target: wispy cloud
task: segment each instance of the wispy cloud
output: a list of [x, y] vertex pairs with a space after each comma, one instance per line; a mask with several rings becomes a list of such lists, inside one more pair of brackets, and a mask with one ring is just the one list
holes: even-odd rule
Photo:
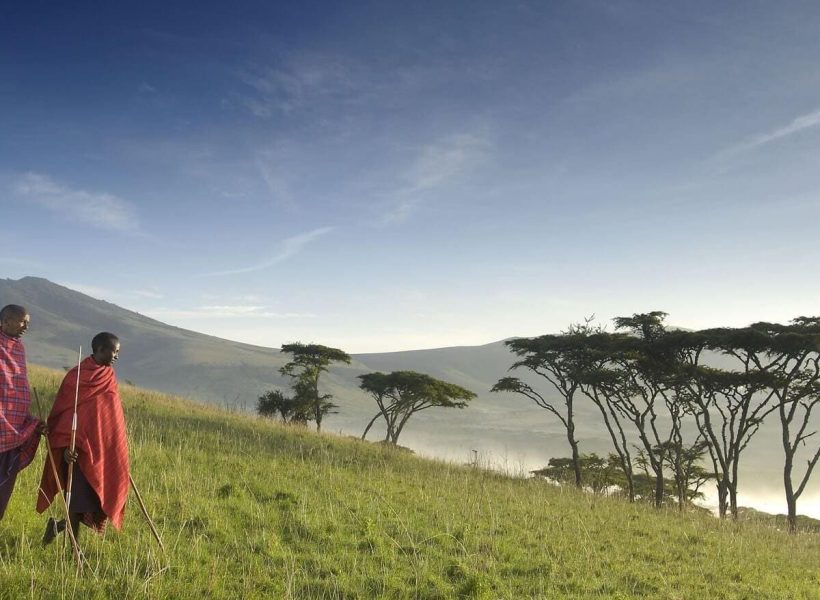
[[291, 60], [278, 66], [243, 70], [238, 75], [239, 79], [246, 87], [248, 92], [239, 95], [240, 103], [255, 116], [266, 119], [278, 112], [287, 113], [306, 106], [315, 101], [327, 98], [339, 100], [360, 94], [362, 89], [366, 87], [367, 73], [363, 66], [342, 56], [326, 55], [306, 55]]
[[455, 134], [438, 140], [422, 148], [414, 162], [403, 177], [403, 185], [399, 186], [390, 194], [392, 207], [383, 215], [383, 223], [393, 223], [405, 220], [424, 199], [427, 193], [457, 180], [483, 163], [487, 158], [491, 146], [485, 137], [469, 134]]
[[162, 308], [149, 310], [145, 313], [154, 318], [194, 319], [201, 318], [250, 318], [285, 319], [316, 318], [313, 313], [279, 312], [271, 311], [266, 306], [250, 305], [215, 305], [213, 306], [201, 306], [188, 309], [180, 309]]
[[96, 299], [111, 301], [122, 297], [122, 293], [112, 289], [89, 285], [71, 282], [58, 282], [58, 284]]
[[262, 270], [283, 262], [296, 255], [307, 245], [332, 231], [334, 227], [323, 227], [299, 235], [288, 238], [280, 243], [278, 251], [273, 256], [262, 262], [248, 266], [234, 269], [207, 273], [206, 276], [219, 276], [241, 274]]
[[720, 155], [725, 156], [753, 150], [770, 143], [801, 132], [808, 129], [820, 126], [820, 108], [816, 111], [799, 116], [795, 118], [788, 124], [768, 132], [754, 136], [723, 151]]
[[139, 231], [139, 222], [135, 207], [126, 201], [112, 194], [86, 191], [61, 185], [46, 175], [30, 172], [21, 176], [12, 184], [12, 191], [19, 197], [29, 202], [43, 207], [67, 219], [75, 221], [91, 227], [127, 233], [135, 233]]
[[163, 299], [164, 295], [154, 290], [146, 289], [133, 290], [132, 294], [136, 296], [141, 298], [154, 299]]
[[127, 302], [136, 299], [152, 299], [156, 300], [164, 298], [164, 294], [152, 289], [138, 289], [132, 290], [107, 288], [103, 287], [72, 282], [58, 282], [58, 284], [97, 299], [105, 300], [111, 302]]
[[293, 209], [297, 206], [282, 167], [282, 160], [274, 150], [265, 150], [258, 153], [254, 163], [256, 169], [263, 180], [268, 191], [272, 195], [274, 203], [287, 209]]

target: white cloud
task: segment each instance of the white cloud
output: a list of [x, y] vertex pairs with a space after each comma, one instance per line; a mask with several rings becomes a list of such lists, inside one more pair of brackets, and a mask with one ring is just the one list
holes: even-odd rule
[[128, 233], [135, 233], [140, 229], [135, 207], [124, 200], [112, 194], [91, 192], [62, 186], [46, 175], [30, 172], [21, 176], [12, 186], [13, 193], [29, 202], [43, 207], [63, 217], [91, 227]]
[[760, 134], [752, 137], [747, 140], [736, 145], [723, 152], [724, 155], [753, 150], [770, 143], [801, 132], [808, 129], [820, 126], [820, 109], [816, 111], [799, 116], [794, 119], [788, 124], [766, 133]]
[[278, 252], [266, 260], [260, 263], [240, 268], [208, 273], [205, 275], [214, 276], [218, 276], [240, 274], [262, 270], [283, 262], [296, 255], [307, 245], [332, 231], [334, 227], [322, 227], [284, 240], [280, 243]]
[[160, 319], [166, 318], [181, 319], [218, 318], [241, 318], [288, 319], [315, 318], [317, 316], [311, 313], [279, 312], [271, 311], [266, 306], [252, 305], [214, 305], [195, 307], [188, 309], [181, 309], [159, 308], [146, 311], [147, 316]]
[[94, 298], [111, 302], [125, 303], [139, 299], [151, 299], [156, 300], [164, 298], [163, 294], [153, 289], [118, 290], [92, 285], [70, 282], [58, 282], [60, 285]]
[[476, 166], [484, 156], [488, 148], [488, 142], [483, 138], [468, 134], [457, 134], [440, 140], [423, 148], [418, 158], [410, 171], [408, 178], [413, 189], [419, 191], [434, 188], [460, 175], [469, 169]]
[[260, 151], [255, 160], [255, 166], [259, 174], [262, 178], [268, 190], [273, 197], [275, 202], [286, 209], [291, 209], [295, 208], [296, 204], [283, 169], [283, 160], [274, 150]]
[[140, 290], [135, 290], [131, 293], [138, 297], [152, 299], [160, 299], [164, 298], [164, 295], [160, 293], [153, 290], [147, 289], [138, 289]]
[[277, 112], [288, 113], [324, 98], [342, 99], [362, 93], [362, 89], [369, 87], [368, 82], [369, 76], [363, 66], [344, 57], [323, 55], [307, 55], [292, 59], [276, 67], [267, 67], [244, 70], [238, 74], [239, 80], [248, 88], [249, 93], [238, 95], [241, 104], [257, 117], [267, 119]]
[[422, 148], [414, 162], [403, 177], [404, 184], [391, 192], [392, 206], [383, 217], [383, 223], [391, 223], [405, 220], [424, 199], [426, 194], [442, 186], [450, 184], [480, 166], [487, 158], [491, 146], [486, 138], [470, 134], [456, 134], [438, 140]]
[[111, 289], [88, 285], [70, 282], [58, 282], [60, 285], [81, 293], [96, 299], [111, 301], [121, 296], [121, 294]]

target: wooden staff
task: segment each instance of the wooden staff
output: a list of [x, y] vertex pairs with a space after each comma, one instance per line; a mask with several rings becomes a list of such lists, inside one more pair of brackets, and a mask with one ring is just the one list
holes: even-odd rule
[[148, 523], [150, 528], [162, 551], [162, 552], [166, 552], [162, 541], [154, 524], [148, 513], [139, 491], [131, 475], [129, 473], [129, 481], [136, 496], [142, 513]]
[[[77, 419], [77, 409], [79, 393], [80, 375], [80, 369], [82, 357], [82, 347], [80, 345], [78, 355], [77, 378], [76, 385], [74, 407], [72, 423], [70, 446], [70, 452], [72, 455], [75, 451], [76, 443]], [[73, 480], [74, 461], [68, 463], [67, 481], [66, 488], [66, 504], [70, 506], [72, 490]]]
[[[57, 488], [57, 494], [61, 498], [65, 513], [66, 532], [67, 531], [71, 542], [73, 554], [78, 567], [81, 571], [83, 561], [80, 549], [72, 528], [68, 504], [63, 492], [58, 472], [53, 455], [48, 437], [44, 435], [48, 457]], [[37, 389], [33, 388], [34, 395], [41, 418], [44, 414]]]

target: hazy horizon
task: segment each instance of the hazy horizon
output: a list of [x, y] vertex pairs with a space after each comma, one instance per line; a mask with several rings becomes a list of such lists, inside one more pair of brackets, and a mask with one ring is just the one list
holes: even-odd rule
[[780, 321], [815, 312], [820, 304], [820, 278], [811, 276], [820, 250], [820, 171], [813, 160], [820, 148], [820, 80], [814, 58], [820, 53], [820, 5], [805, 2], [651, 4], [587, 1], [562, 3], [431, 2], [249, 3], [231, 12], [214, 2], [40, 6], [25, 2], [9, 9], [0, 28], [0, 199], [14, 214], [0, 241], [0, 268], [9, 276], [40, 275], [171, 324], [238, 341], [273, 347], [295, 340], [311, 340], [357, 353], [481, 344], [505, 338], [557, 331], [594, 313], [603, 323], [615, 316], [664, 309], [682, 327], [742, 326], [756, 320]]

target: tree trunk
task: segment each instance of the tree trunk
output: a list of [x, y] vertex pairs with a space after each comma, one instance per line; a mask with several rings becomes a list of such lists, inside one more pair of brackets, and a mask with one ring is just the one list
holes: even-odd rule
[[568, 441], [571, 447], [573, 467], [575, 478], [575, 486], [580, 489], [582, 486], [582, 477], [578, 443], [574, 436], [574, 424], [570, 417], [567, 427], [567, 435]]
[[314, 381], [315, 408], [315, 415], [317, 427], [317, 432], [321, 430], [322, 411], [321, 410], [321, 399], [319, 395], [318, 386], [318, 373]]
[[789, 530], [790, 533], [795, 533], [797, 526], [797, 511], [796, 507], [797, 501], [793, 487], [792, 479], [793, 455], [788, 449], [786, 452], [786, 459], [784, 465], [784, 485], [787, 504], [787, 510]]
[[664, 490], [663, 472], [661, 468], [657, 473], [656, 471], [655, 497], [654, 504], [656, 508], [660, 508], [663, 502]]
[[367, 434], [379, 416], [383, 416], [381, 412], [378, 412], [368, 424], [365, 429], [362, 435], [361, 440], [365, 440]]
[[722, 475], [718, 481], [718, 504], [719, 516], [721, 519], [725, 519], [728, 507], [727, 494], [727, 484], [725, 475]]

